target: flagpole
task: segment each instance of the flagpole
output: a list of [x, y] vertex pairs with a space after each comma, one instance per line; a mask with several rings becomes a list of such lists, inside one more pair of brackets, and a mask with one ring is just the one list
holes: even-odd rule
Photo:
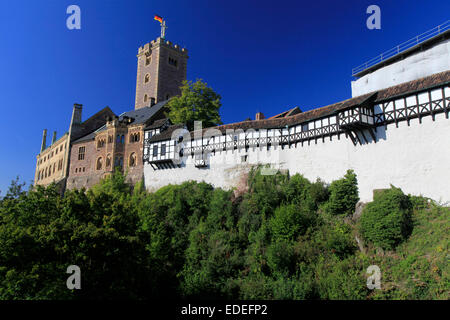
[[164, 39], [165, 39], [165, 32], [167, 28], [165, 21], [164, 19], [161, 24], [161, 38]]

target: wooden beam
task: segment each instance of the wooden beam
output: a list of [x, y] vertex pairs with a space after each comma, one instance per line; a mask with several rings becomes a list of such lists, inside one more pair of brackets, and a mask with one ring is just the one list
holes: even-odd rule
[[409, 118], [407, 104], [406, 97], [403, 98], [404, 102], [405, 114], [407, 122], [407, 125], [410, 126], [410, 120]]
[[[365, 136], [363, 132], [364, 129], [363, 129], [359, 132], [361, 132], [361, 134], [363, 137], [366, 143], [368, 144], [368, 141]], [[355, 134], [357, 134], [356, 132]]]
[[445, 87], [443, 87], [441, 88], [442, 92], [442, 97], [444, 105], [442, 106], [444, 106], [444, 110], [446, 118], [447, 120], [449, 117], [448, 112], [447, 103], [445, 95]]
[[430, 111], [432, 118], [433, 121], [435, 121], [435, 116], [433, 110], [433, 106], [432, 101], [431, 92], [432, 91], [428, 90], [428, 94], [430, 106]]

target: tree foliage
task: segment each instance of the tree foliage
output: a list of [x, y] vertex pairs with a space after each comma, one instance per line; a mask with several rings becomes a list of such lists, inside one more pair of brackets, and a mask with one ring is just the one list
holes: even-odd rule
[[353, 213], [356, 204], [359, 200], [357, 181], [356, 175], [353, 170], [348, 170], [344, 177], [338, 180], [332, 182], [329, 188], [330, 193], [330, 197], [326, 207], [330, 213], [337, 215], [349, 215]]
[[[393, 188], [377, 195], [361, 216], [361, 231], [365, 240], [386, 248], [396, 247], [404, 258], [398, 261], [378, 256], [376, 252], [360, 253], [355, 240], [355, 226], [339, 213], [349, 213], [357, 199], [356, 176], [351, 172], [329, 186], [321, 181], [312, 182], [298, 174], [292, 176], [279, 172], [274, 175], [263, 175], [258, 168], [250, 173], [247, 192], [237, 198], [233, 193], [204, 183], [190, 182], [164, 187], [153, 193], [147, 193], [141, 182], [131, 187], [118, 171], [89, 190], [72, 190], [60, 195], [53, 184], [46, 188], [38, 186], [24, 192], [19, 181], [13, 182], [10, 192], [0, 202], [0, 299], [149, 299], [153, 298], [250, 299], [308, 299], [433, 298], [448, 299], [448, 266], [446, 252], [449, 209], [436, 206], [431, 213], [433, 223], [427, 220], [430, 203], [422, 198], [405, 196], [399, 189]], [[366, 268], [373, 263], [382, 266], [384, 281], [395, 281], [408, 284], [402, 287], [385, 284], [381, 292], [371, 293], [366, 286]], [[82, 290], [69, 290], [66, 286], [68, 265], [77, 265], [81, 268]], [[410, 198], [414, 200], [414, 211], [420, 213], [420, 225], [414, 227], [413, 242], [409, 243], [406, 238], [412, 228]], [[418, 287], [411, 277], [411, 272], [425, 284]], [[431, 252], [436, 253], [434, 260], [424, 259]], [[352, 194], [339, 200], [345, 189]], [[430, 236], [431, 225], [437, 237]]]
[[412, 204], [408, 196], [403, 193], [401, 189], [391, 186], [390, 189], [384, 190], [375, 194], [374, 201], [368, 204], [363, 210], [360, 221], [360, 229], [361, 233], [366, 240], [383, 249], [393, 249], [410, 235], [412, 228]]
[[194, 129], [194, 121], [202, 121], [202, 128], [210, 127], [222, 124], [219, 112], [221, 105], [221, 96], [200, 79], [195, 82], [187, 81], [185, 80], [180, 88], [181, 90], [181, 95], [171, 98], [168, 104], [169, 111], [167, 115], [174, 124], [186, 124], [189, 130]]

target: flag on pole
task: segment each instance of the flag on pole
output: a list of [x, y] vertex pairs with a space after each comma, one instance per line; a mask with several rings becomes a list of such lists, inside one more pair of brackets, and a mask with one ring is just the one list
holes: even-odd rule
[[154, 18], [154, 20], [159, 21], [162, 25], [163, 21], [163, 18], [157, 15], [155, 15]]

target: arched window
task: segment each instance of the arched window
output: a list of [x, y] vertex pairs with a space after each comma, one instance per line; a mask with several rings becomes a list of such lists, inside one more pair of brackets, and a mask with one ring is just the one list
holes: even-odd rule
[[151, 61], [151, 57], [146, 57], [146, 63], [144, 64], [149, 65]]
[[148, 98], [148, 96], [146, 93], [144, 96], [144, 102], [147, 102]]
[[129, 167], [135, 167], [137, 164], [137, 157], [135, 153], [132, 153], [129, 158]]
[[101, 170], [102, 168], [102, 157], [99, 157], [97, 160], [96, 168], [97, 170]]
[[117, 167], [122, 167], [123, 165], [123, 157], [119, 155], [115, 157], [114, 165]]
[[148, 73], [147, 75], [146, 73], [144, 82], [147, 83], [148, 83], [150, 79], [150, 75]]
[[79, 172], [78, 171], [78, 168], [75, 168], [75, 173]]
[[111, 165], [111, 157], [108, 153], [106, 160], [106, 167], [110, 167]]
[[137, 133], [136, 136], [135, 141], [138, 142], [139, 142], [140, 138], [140, 133]]
[[116, 144], [120, 143], [120, 135], [117, 135], [116, 140]]
[[124, 135], [122, 135], [120, 141], [123, 145], [125, 141]]

